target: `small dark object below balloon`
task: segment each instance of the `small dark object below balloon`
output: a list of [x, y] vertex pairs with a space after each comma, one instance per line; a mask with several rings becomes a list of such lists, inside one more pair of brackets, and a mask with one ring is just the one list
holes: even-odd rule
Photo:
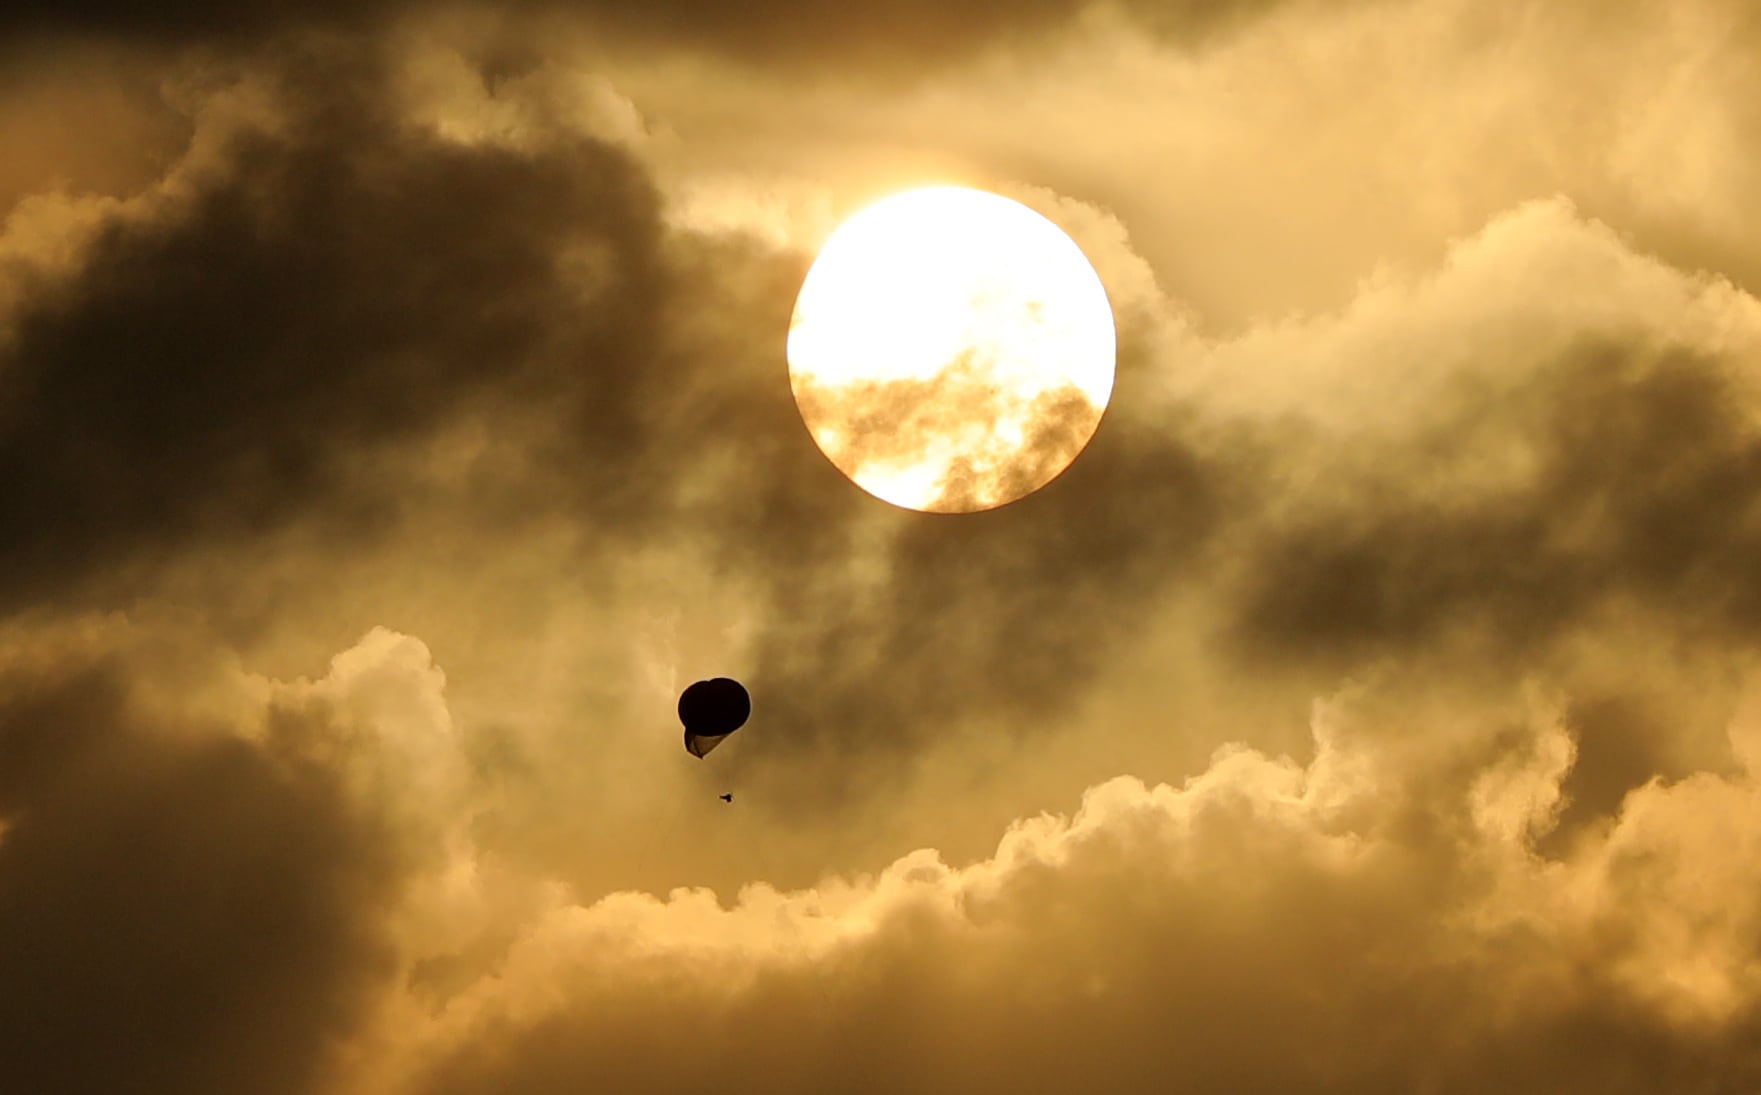
[[687, 750], [701, 759], [747, 721], [751, 711], [750, 698], [745, 688], [735, 680], [720, 677], [694, 682], [681, 693], [678, 705], [679, 718], [684, 726], [684, 742]]

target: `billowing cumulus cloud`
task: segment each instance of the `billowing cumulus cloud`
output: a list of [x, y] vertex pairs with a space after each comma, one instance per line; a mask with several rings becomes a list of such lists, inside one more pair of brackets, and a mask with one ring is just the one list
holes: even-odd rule
[[[1754, 1046], [1761, 965], [1751, 945], [1761, 907], [1742, 883], [1758, 843], [1756, 703], [1746, 699], [1727, 728], [1738, 768], [1633, 789], [1605, 828], [1558, 857], [1536, 851], [1564, 811], [1578, 744], [1564, 713], [1542, 693], [1462, 711], [1408, 704], [1411, 738], [1388, 740], [1376, 724], [1399, 694], [1353, 686], [1316, 704], [1307, 763], [1232, 743], [1180, 786], [1120, 777], [1089, 788], [1077, 809], [1017, 821], [989, 854], [961, 866], [924, 847], [876, 871], [789, 891], [755, 881], [734, 894], [620, 892], [585, 902], [540, 879], [508, 878], [468, 834], [473, 798], [442, 675], [421, 642], [380, 629], [336, 657], [318, 680], [275, 682], [217, 664], [163, 681], [126, 627], [110, 624], [59, 637], [56, 675], [13, 657], [5, 699], [7, 763], [33, 790], [9, 788], [0, 877], [54, 902], [10, 909], [1, 924], [31, 947], [9, 952], [23, 1040], [5, 1065], [46, 1087], [129, 1083], [146, 1090], [228, 1090], [242, 1074], [276, 1090], [561, 1091], [600, 1081], [638, 1092], [718, 1081], [740, 1090], [817, 1090], [840, 1084], [939, 1091], [992, 1083], [1125, 1087], [1167, 1074], [1240, 1090], [1480, 1090], [1494, 1082], [1520, 1091], [1741, 1090], [1761, 1077]], [[140, 1031], [97, 1059], [73, 1049], [92, 998], [109, 1022]], [[204, 723], [153, 727], [181, 699]], [[120, 979], [116, 988], [81, 979], [81, 967]]]
[[[8, 8], [31, 64], [2, 66], [0, 233], [0, 1089], [460, 1094], [675, 1089], [1749, 1092], [1761, 1084], [1758, 695], [1761, 259], [1743, 205], [1757, 173], [1756, 27], [1742, 4], [1556, 5], [1520, 18], [1454, 0], [1196, 5], [599, 6]], [[1082, 245], [1112, 297], [1120, 347], [1115, 397], [1084, 454], [1043, 490], [994, 511], [954, 518], [897, 511], [855, 489], [816, 448], [791, 396], [782, 343], [812, 253], [841, 215], [903, 181], [986, 185], [1045, 212]], [[752, 688], [753, 721], [707, 761], [684, 755], [672, 706], [683, 684], [723, 674]]]
[[1247, 587], [1240, 625], [1259, 641], [1349, 652], [1364, 645], [1405, 644], [1447, 629], [1486, 623], [1503, 644], [1540, 641], [1623, 599], [1659, 608], [1691, 627], [1716, 626], [1752, 634], [1755, 617], [1747, 575], [1755, 529], [1743, 518], [1761, 488], [1756, 376], [1761, 364], [1761, 303], [1717, 276], [1674, 270], [1622, 243], [1606, 225], [1586, 221], [1564, 202], [1550, 200], [1513, 211], [1452, 251], [1443, 270], [1422, 282], [1368, 288], [1342, 315], [1253, 334], [1218, 349], [1203, 399], [1223, 398], [1250, 416], [1291, 415], [1303, 437], [1291, 445], [1309, 488], [1279, 514], [1244, 565]]
[[[1529, 712], [1510, 751], [1484, 765], [1465, 765], [1451, 795], [1416, 800], [1368, 774], [1424, 782], [1438, 756], [1410, 769], [1351, 735], [1352, 703], [1345, 698], [1316, 711], [1317, 754], [1309, 766], [1231, 746], [1180, 788], [1121, 778], [1089, 789], [1074, 815], [1045, 815], [1013, 825], [990, 857], [957, 869], [924, 848], [872, 875], [789, 893], [755, 883], [727, 905], [706, 891], [678, 890], [664, 898], [626, 893], [552, 911], [513, 947], [502, 970], [439, 1017], [434, 1037], [451, 1046], [423, 1091], [565, 1090], [590, 1081], [649, 1091], [716, 1082], [736, 1090], [900, 1089], [946, 1091], [1043, 1085], [1121, 1090], [1178, 1076], [1180, 1083], [1251, 1091], [1739, 1090], [1757, 1080], [1755, 957], [1745, 942], [1761, 910], [1752, 900], [1710, 902], [1684, 880], [1732, 877], [1757, 838], [1754, 773], [1638, 790], [1606, 837], [1564, 862], [1538, 858], [1530, 842], [1553, 825], [1574, 743], [1547, 711]], [[1729, 834], [1726, 846], [1700, 839], [1706, 827]]]

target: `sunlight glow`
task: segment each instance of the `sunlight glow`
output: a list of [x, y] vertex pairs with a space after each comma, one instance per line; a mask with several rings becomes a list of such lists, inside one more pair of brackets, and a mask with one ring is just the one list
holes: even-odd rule
[[901, 507], [936, 512], [970, 512], [1002, 505], [1037, 490], [1062, 472], [1091, 438], [1111, 394], [1116, 346], [1111, 308], [1100, 280], [1078, 246], [1057, 225], [1017, 202], [983, 191], [943, 185], [893, 195], [854, 214], [827, 239], [800, 292], [786, 346], [792, 386], [808, 430], [833, 464], [869, 493]]

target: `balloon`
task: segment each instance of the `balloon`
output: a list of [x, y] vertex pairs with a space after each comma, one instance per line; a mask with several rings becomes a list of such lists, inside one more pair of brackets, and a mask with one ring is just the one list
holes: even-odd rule
[[703, 757], [744, 724], [751, 713], [750, 698], [745, 688], [734, 679], [719, 677], [695, 682], [684, 690], [678, 701], [679, 717], [685, 729], [684, 740], [686, 749], [696, 757]]

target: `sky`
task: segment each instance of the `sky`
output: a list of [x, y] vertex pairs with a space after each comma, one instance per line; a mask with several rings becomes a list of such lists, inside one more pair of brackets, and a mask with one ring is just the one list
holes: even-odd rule
[[[1748, 0], [1164, 0], [464, 2], [17, 0], [0, 15], [0, 1085], [13, 1091], [398, 1095], [581, 1092], [1753, 1093], [1761, 1078], [1761, 213], [1761, 10]], [[844, 216], [883, 195], [926, 182], [982, 187], [1043, 212], [1082, 246], [1112, 300], [1119, 346], [1113, 400], [1083, 456], [1044, 489], [994, 511], [956, 516], [902, 511], [855, 488], [815, 449], [792, 399], [783, 345], [815, 248]], [[685, 754], [673, 705], [684, 684], [718, 675], [748, 684], [753, 719], [708, 759]]]

